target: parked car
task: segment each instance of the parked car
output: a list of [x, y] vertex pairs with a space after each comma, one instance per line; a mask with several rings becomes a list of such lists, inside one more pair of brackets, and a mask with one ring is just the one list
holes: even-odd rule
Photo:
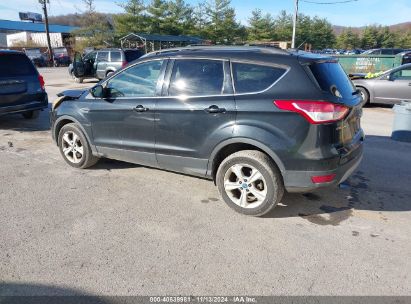
[[[73, 64], [69, 66], [69, 73], [75, 80], [75, 81], [80, 83], [87, 78], [95, 78], [102, 79], [113, 74], [118, 70], [125, 66], [129, 63], [141, 57], [144, 53], [140, 50], [134, 49], [103, 49], [89, 52], [82, 57], [79, 53], [75, 54], [74, 64]], [[74, 65], [75, 63], [78, 67], [79, 75], [77, 78], [73, 73]]]
[[371, 49], [363, 52], [362, 54], [365, 55], [395, 55], [404, 51], [404, 49], [396, 48], [379, 48], [377, 49]]
[[71, 62], [70, 57], [66, 48], [65, 47], [62, 47], [58, 48], [53, 48], [53, 63], [55, 67], [62, 66], [69, 66]]
[[373, 103], [396, 104], [402, 101], [411, 101], [411, 63], [408, 63], [384, 72], [373, 78], [368, 79], [364, 78], [353, 80], [354, 85], [358, 88], [365, 103]]
[[42, 67], [46, 66], [46, 61], [42, 55], [41, 50], [37, 48], [33, 48], [35, 49], [24, 49], [24, 52], [33, 63], [34, 65], [38, 67]]
[[38, 116], [39, 111], [48, 107], [48, 99], [45, 90], [43, 77], [39, 74], [36, 68], [27, 55], [22, 52], [6, 50], [0, 50], [0, 115], [12, 113], [21, 113], [26, 119], [34, 118]]
[[339, 64], [335, 59], [297, 51], [291, 52], [267, 48], [239, 47], [189, 47], [146, 55], [87, 91], [65, 91], [54, 104], [51, 112], [52, 134], [65, 161], [74, 168], [86, 168], [95, 164], [101, 156], [213, 179], [226, 203], [235, 210], [244, 214], [258, 216], [265, 214], [280, 202], [284, 192], [308, 192], [320, 187], [335, 185], [345, 180], [357, 167], [362, 157], [364, 135], [360, 126], [361, 98]]

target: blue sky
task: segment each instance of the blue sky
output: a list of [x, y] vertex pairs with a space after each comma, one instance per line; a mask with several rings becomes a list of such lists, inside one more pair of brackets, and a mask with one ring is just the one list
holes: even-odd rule
[[[375, 24], [389, 25], [404, 22], [411, 21], [411, 0], [358, 0], [354, 2], [329, 5], [322, 5], [300, 2], [300, 11], [311, 16], [317, 16], [328, 19], [332, 23], [336, 25], [355, 26], [359, 26]], [[236, 10], [238, 19], [244, 24], [246, 24], [251, 11], [255, 8], [259, 8], [266, 12], [276, 15], [281, 10], [293, 11], [294, 4], [294, 0], [255, 0], [251, 1], [237, 0], [232, 0], [232, 5]], [[28, 11], [41, 12], [40, 6], [37, 0], [22, 0], [4, 1], [0, 5], [0, 19], [18, 20], [18, 11]], [[84, 7], [81, 0], [50, 0], [50, 15], [73, 13], [80, 10]], [[104, 12], [120, 12], [123, 10], [116, 3], [123, 2], [126, 0], [95, 0], [97, 10]], [[339, 0], [314, 0], [317, 2], [334, 2]], [[185, 0], [188, 2], [194, 4], [201, 2], [197, 0]]]

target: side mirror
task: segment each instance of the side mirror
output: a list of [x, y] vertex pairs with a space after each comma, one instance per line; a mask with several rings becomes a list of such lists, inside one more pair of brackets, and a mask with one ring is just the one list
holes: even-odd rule
[[105, 98], [107, 94], [106, 93], [106, 89], [101, 85], [96, 85], [89, 90], [91, 94], [94, 98]]
[[393, 75], [391, 74], [389, 74], [385, 76], [385, 79], [389, 81], [392, 81], [393, 79]]

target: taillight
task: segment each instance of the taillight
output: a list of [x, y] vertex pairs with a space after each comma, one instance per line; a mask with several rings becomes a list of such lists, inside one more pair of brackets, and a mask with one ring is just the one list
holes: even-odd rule
[[127, 61], [123, 61], [122, 64], [122, 68], [126, 67], [128, 63]]
[[317, 184], [324, 183], [328, 183], [333, 181], [336, 176], [336, 174], [330, 174], [328, 175], [316, 176], [312, 176], [311, 179], [313, 183]]
[[42, 75], [40, 75], [39, 74], [38, 79], [40, 83], [40, 85], [42, 90], [45, 90], [45, 83], [44, 79]]
[[342, 119], [346, 116], [349, 111], [349, 107], [328, 102], [305, 100], [277, 100], [273, 103], [280, 109], [295, 112], [300, 114], [308, 120], [312, 124], [317, 124], [328, 123], [338, 121]]

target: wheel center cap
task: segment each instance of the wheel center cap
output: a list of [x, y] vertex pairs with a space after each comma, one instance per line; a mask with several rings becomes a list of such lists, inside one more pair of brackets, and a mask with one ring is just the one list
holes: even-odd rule
[[248, 187], [247, 183], [242, 183], [241, 187], [244, 189], [248, 189]]

